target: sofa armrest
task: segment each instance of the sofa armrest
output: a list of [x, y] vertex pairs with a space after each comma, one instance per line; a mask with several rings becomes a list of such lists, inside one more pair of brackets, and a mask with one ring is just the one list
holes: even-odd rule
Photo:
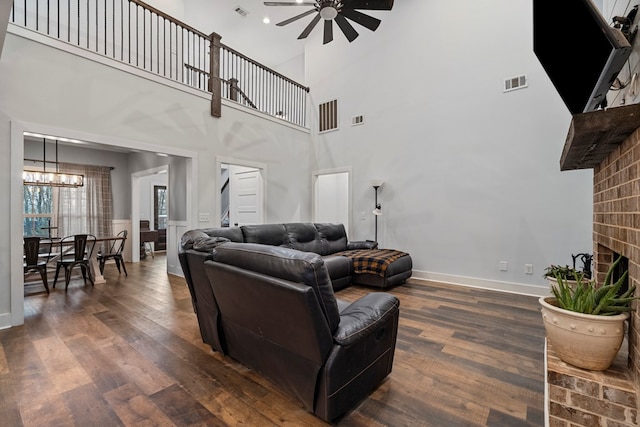
[[392, 370], [396, 342], [399, 316], [399, 300], [390, 294], [373, 292], [361, 298], [342, 310], [340, 323], [334, 334], [334, 346], [319, 377], [316, 396], [315, 414], [326, 420], [333, 420], [353, 407], [376, 388], [377, 386]]
[[378, 245], [378, 242], [369, 240], [365, 240], [367, 241], [354, 241], [348, 242], [347, 247], [348, 250], [367, 249], [377, 249]]
[[360, 340], [364, 337], [375, 332], [399, 311], [399, 300], [394, 296], [387, 293], [379, 292], [375, 293], [371, 293], [357, 300], [340, 312], [340, 323], [334, 335], [334, 342], [344, 347], [346, 347]]

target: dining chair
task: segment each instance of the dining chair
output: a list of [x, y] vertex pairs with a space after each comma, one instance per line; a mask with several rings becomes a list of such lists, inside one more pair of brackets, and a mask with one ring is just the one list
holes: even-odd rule
[[31, 271], [39, 271], [43, 283], [48, 295], [50, 292], [47, 277], [47, 268], [48, 256], [43, 257], [40, 251], [40, 237], [23, 237], [24, 251], [24, 259], [23, 261], [24, 275]]
[[97, 257], [99, 264], [100, 272], [103, 273], [105, 264], [110, 258], [114, 260], [119, 273], [121, 272], [121, 265], [126, 277], [128, 276], [123, 257], [123, 252], [128, 232], [127, 230], [123, 230], [115, 236], [122, 239], [115, 239], [110, 241], [108, 246], [108, 251], [104, 253], [99, 253]]
[[[89, 265], [95, 244], [96, 236], [89, 234], [77, 234], [64, 237], [60, 242], [60, 249], [61, 255], [56, 264], [56, 272], [53, 287], [55, 288], [61, 267], [65, 269], [65, 290], [67, 290], [70, 281], [73, 268], [80, 266], [85, 285], [86, 283], [87, 275], [93, 287], [94, 283], [89, 271]], [[65, 247], [72, 247], [72, 249], [68, 249], [65, 253]]]

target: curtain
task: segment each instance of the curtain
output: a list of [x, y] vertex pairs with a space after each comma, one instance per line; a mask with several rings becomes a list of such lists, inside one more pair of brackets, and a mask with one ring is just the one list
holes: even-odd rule
[[98, 237], [103, 236], [109, 236], [113, 235], [112, 224], [113, 211], [110, 167], [91, 166], [67, 163], [59, 163], [59, 171], [63, 173], [72, 173], [84, 175], [84, 186], [75, 188], [65, 188], [59, 187], [55, 188], [54, 195], [57, 201], [54, 219], [58, 228], [58, 236], [62, 237], [77, 234], [92, 234]]

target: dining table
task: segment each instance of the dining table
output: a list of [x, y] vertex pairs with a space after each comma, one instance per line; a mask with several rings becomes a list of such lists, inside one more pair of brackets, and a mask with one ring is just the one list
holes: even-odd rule
[[[99, 265], [97, 258], [98, 252], [94, 249], [91, 255], [89, 264], [91, 276], [95, 284], [100, 283], [106, 283], [106, 280], [100, 270]], [[96, 237], [95, 242], [96, 245], [103, 242], [107, 243], [106, 248], [112, 242], [116, 241], [120, 241], [125, 239], [125, 237], [112, 235], [114, 236], [100, 236]]]

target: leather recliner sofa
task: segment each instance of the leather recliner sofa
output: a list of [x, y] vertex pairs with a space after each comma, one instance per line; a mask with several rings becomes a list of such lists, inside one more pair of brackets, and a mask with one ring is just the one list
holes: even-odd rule
[[219, 312], [219, 322], [228, 356], [268, 378], [286, 392], [302, 401], [306, 409], [326, 421], [332, 421], [352, 408], [377, 387], [392, 370], [399, 315], [399, 299], [385, 292], [372, 292], [350, 304], [336, 300], [324, 260], [318, 254], [259, 244], [225, 243], [216, 248], [204, 265]]
[[192, 299], [192, 303], [198, 319], [202, 340], [217, 351], [226, 352], [222, 336], [217, 303], [210, 287], [204, 268], [204, 261], [212, 259], [212, 251], [219, 245], [226, 242], [253, 243], [290, 248], [321, 255], [328, 272], [333, 290], [337, 291], [350, 285], [354, 277], [358, 278], [362, 284], [377, 286], [382, 288], [400, 283], [411, 276], [412, 261], [409, 256], [401, 258], [387, 270], [388, 274], [383, 278], [369, 274], [354, 275], [353, 263], [350, 258], [333, 254], [347, 250], [358, 249], [373, 249], [377, 247], [377, 242], [369, 241], [348, 241], [345, 229], [342, 224], [313, 223], [286, 223], [276, 224], [248, 225], [237, 227], [222, 227], [190, 230], [183, 234], [178, 255]]

